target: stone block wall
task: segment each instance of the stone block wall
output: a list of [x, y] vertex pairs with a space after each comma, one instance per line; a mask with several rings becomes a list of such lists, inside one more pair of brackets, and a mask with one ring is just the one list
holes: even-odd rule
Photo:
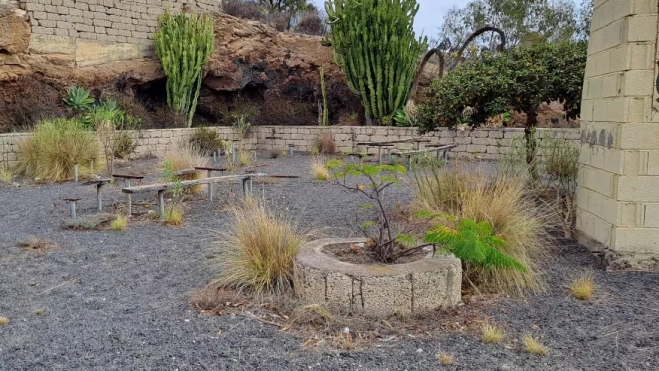
[[73, 64], [68, 67], [84, 67], [124, 60], [153, 56], [152, 37], [158, 26], [157, 17], [167, 9], [177, 13], [183, 9], [198, 12], [218, 11], [222, 0], [40, 0], [20, 0], [18, 6], [27, 12], [31, 28], [30, 53], [46, 55], [73, 56]]
[[[308, 126], [259, 126], [251, 128], [246, 137], [240, 141], [243, 150], [287, 150], [290, 144], [297, 151], [309, 152], [314, 146], [319, 135], [324, 131], [332, 131], [337, 151], [342, 152], [365, 152], [376, 154], [377, 148], [361, 146], [356, 143], [371, 141], [385, 141], [418, 138], [417, 129], [412, 128], [334, 126], [330, 127]], [[495, 160], [503, 153], [512, 150], [516, 138], [523, 138], [523, 129], [479, 129], [464, 132], [444, 129], [431, 132], [423, 136], [428, 142], [420, 144], [421, 148], [428, 144], [456, 144], [450, 153], [452, 158], [480, 160]], [[133, 158], [149, 155], [160, 155], [169, 150], [174, 150], [183, 143], [187, 143], [195, 129], [155, 129], [129, 132], [137, 146]], [[20, 141], [32, 135], [29, 133], [0, 134], [0, 166], [12, 166], [16, 164]], [[539, 129], [537, 135], [541, 139], [548, 135], [566, 138], [576, 146], [579, 142], [579, 129]], [[223, 139], [239, 139], [239, 134], [230, 127], [210, 127], [219, 133]], [[401, 150], [413, 148], [414, 144], [398, 143], [394, 148]]]
[[659, 269], [659, 118], [652, 104], [657, 97], [655, 92], [656, 64], [659, 58], [656, 54], [658, 31], [659, 9], [657, 0], [595, 0], [582, 100], [580, 169], [577, 193], [577, 225], [579, 241], [604, 256], [612, 268]]
[[51, 35], [101, 41], [150, 45], [152, 36], [156, 29], [158, 15], [168, 8], [177, 12], [186, 6], [192, 9], [199, 9], [207, 11], [219, 11], [220, 0], [174, 0], [170, 1], [156, 0], [20, 0], [20, 7], [28, 12], [33, 34], [38, 35]]

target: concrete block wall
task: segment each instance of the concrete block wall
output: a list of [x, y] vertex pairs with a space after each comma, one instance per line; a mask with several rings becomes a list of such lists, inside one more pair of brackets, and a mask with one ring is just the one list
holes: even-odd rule
[[[376, 148], [356, 145], [360, 142], [375, 141], [386, 141], [403, 139], [418, 138], [417, 129], [413, 128], [334, 126], [330, 127], [307, 126], [258, 126], [252, 128], [240, 142], [241, 148], [248, 151], [259, 150], [287, 150], [290, 144], [297, 151], [309, 152], [315, 146], [318, 135], [324, 131], [332, 132], [338, 152], [360, 152], [378, 153]], [[523, 138], [523, 129], [479, 129], [464, 132], [443, 129], [423, 135], [431, 142], [421, 143], [421, 148], [428, 144], [457, 144], [450, 152], [452, 158], [480, 160], [493, 160], [499, 158], [500, 154], [505, 153], [513, 148], [515, 138]], [[131, 158], [136, 158], [149, 155], [159, 156], [169, 150], [176, 150], [180, 145], [188, 143], [190, 136], [196, 129], [154, 129], [129, 132], [137, 146]], [[20, 141], [31, 136], [31, 133], [0, 134], [0, 166], [14, 166], [17, 162]], [[540, 139], [547, 135], [564, 137], [576, 146], [579, 144], [579, 129], [539, 129], [537, 135]], [[230, 127], [210, 127], [226, 139], [240, 139], [240, 134]], [[413, 148], [414, 144], [398, 143], [394, 148], [401, 150]]]
[[152, 37], [158, 26], [158, 16], [167, 9], [177, 13], [183, 9], [196, 12], [218, 11], [222, 0], [20, 0], [19, 7], [29, 14], [31, 29], [30, 52], [34, 54], [53, 54], [73, 56], [73, 64], [69, 67], [83, 67], [123, 60], [139, 58], [153, 55]]
[[580, 169], [577, 193], [577, 227], [580, 242], [605, 256], [612, 268], [659, 269], [659, 170], [659, 119], [652, 113], [655, 92], [657, 28], [659, 6], [657, 0], [595, 0], [582, 100]]

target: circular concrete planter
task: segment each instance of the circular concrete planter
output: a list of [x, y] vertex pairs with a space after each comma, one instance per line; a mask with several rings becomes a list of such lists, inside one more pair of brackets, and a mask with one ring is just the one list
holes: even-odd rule
[[302, 246], [295, 260], [296, 270], [295, 292], [297, 296], [308, 303], [336, 305], [353, 312], [373, 316], [387, 316], [393, 314], [406, 314], [456, 306], [461, 301], [461, 287], [462, 273], [460, 260], [452, 256], [428, 256], [410, 263], [386, 265], [382, 264], [354, 264], [341, 261], [323, 252], [325, 246], [339, 244], [365, 242], [365, 239], [355, 239], [329, 238], [309, 242]]

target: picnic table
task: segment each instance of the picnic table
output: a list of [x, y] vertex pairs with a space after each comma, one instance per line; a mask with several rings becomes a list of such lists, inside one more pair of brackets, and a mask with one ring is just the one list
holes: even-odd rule
[[[409, 138], [407, 139], [403, 139], [387, 141], [382, 141], [378, 142], [376, 141], [371, 141], [361, 142], [355, 143], [359, 146], [376, 147], [378, 148], [378, 154], [379, 164], [382, 165], [382, 148], [389, 147], [393, 147], [397, 144], [404, 143], [416, 143], [416, 149], [419, 150], [421, 143], [426, 143], [430, 142], [430, 139], [422, 138]], [[387, 148], [387, 153], [388, 161], [391, 162], [391, 153], [390, 148]]]

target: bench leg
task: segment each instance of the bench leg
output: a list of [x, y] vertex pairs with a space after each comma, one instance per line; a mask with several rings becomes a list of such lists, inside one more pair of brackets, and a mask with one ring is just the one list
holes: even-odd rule
[[76, 209], [76, 202], [74, 201], [70, 201], [69, 203], [70, 211], [70, 215], [71, 219], [75, 219], [77, 218]]
[[409, 170], [413, 169], [412, 168], [412, 156], [411, 154], [407, 155], [408, 169]]
[[103, 184], [101, 183], [96, 185], [97, 197], [97, 207], [99, 211], [102, 211], [102, 202], [101, 193], [101, 189], [103, 186]]
[[[132, 195], [129, 193], [126, 194], [126, 198], [127, 216], [130, 218], [132, 214]], [[131, 185], [131, 180], [129, 179], [124, 179], [124, 183], [125, 187], [130, 187]]]
[[237, 157], [235, 147], [235, 143], [233, 140], [231, 144], [232, 159], [232, 163], [234, 163], [235, 165]]
[[158, 199], [160, 216], [160, 220], [163, 221], [165, 220], [165, 211], [164, 194], [164, 190], [159, 190], [158, 193]]
[[79, 179], [78, 172], [78, 164], [76, 164], [78, 163], [74, 164], [74, 182], [78, 182], [78, 177]]
[[382, 165], [382, 147], [378, 147], [378, 161], [379, 165]]
[[289, 157], [292, 157], [293, 155], [293, 146], [289, 146]]
[[[208, 198], [209, 202], [212, 202], [213, 200], [213, 187], [212, 183], [208, 183]], [[209, 170], [207, 172], [207, 178], [213, 177], [212, 176], [212, 172], [213, 171]]]
[[243, 192], [245, 197], [249, 197], [252, 196], [252, 179], [251, 177], [247, 177], [243, 179]]

